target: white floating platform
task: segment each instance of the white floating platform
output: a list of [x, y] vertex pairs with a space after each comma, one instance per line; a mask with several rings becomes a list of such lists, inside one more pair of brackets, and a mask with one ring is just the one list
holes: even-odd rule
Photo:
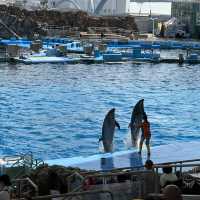
[[74, 58], [62, 57], [50, 56], [52, 57], [44, 56], [29, 56], [31, 57], [23, 58], [15, 58], [15, 61], [18, 62], [26, 64], [32, 64], [49, 63], [65, 63], [72, 64], [77, 63], [81, 60], [78, 58]]
[[[111, 153], [103, 154], [98, 154], [93, 156], [85, 157], [78, 157], [50, 160], [44, 161], [50, 165], [60, 165], [68, 167], [76, 167], [87, 170], [96, 170], [100, 171], [101, 170], [105, 171], [119, 168], [134, 167], [138, 167], [143, 166], [147, 158], [148, 160], [145, 149], [141, 156], [137, 152], [136, 150], [126, 150], [128, 151], [123, 151]], [[200, 147], [200, 142], [187, 142], [182, 143], [175, 143], [168, 145], [164, 145], [151, 148], [151, 154], [150, 159], [155, 163], [161, 163], [172, 162], [184, 160], [200, 159], [200, 153], [199, 151]]]

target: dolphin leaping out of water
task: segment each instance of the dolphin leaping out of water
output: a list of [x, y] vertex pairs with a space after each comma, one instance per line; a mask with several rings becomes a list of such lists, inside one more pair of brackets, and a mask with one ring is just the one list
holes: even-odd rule
[[131, 135], [132, 145], [135, 147], [137, 144], [140, 128], [138, 127], [141, 125], [144, 114], [145, 114], [144, 109], [144, 99], [141, 99], [141, 100], [137, 102], [133, 109], [131, 118], [131, 122], [130, 122], [129, 126], [131, 130]]
[[103, 143], [104, 148], [104, 152], [109, 153], [107, 152], [112, 152], [113, 148], [113, 140], [115, 128], [115, 126], [117, 126], [119, 130], [120, 129], [120, 125], [119, 124], [115, 119], [115, 108], [114, 108], [110, 110], [105, 117], [103, 124], [102, 131], [102, 136], [99, 140], [99, 142], [102, 141]]

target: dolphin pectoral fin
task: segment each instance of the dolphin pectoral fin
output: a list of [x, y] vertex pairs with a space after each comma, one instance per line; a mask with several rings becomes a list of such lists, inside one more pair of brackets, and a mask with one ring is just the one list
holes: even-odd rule
[[98, 139], [100, 140], [98, 141], [99, 143], [104, 139], [102, 137]]
[[115, 124], [118, 128], [120, 131], [120, 126], [118, 122], [115, 120]]

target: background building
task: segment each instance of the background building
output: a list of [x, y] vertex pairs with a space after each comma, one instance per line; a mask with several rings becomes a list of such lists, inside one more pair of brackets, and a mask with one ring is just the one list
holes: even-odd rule
[[125, 14], [129, 12], [130, 0], [49, 0], [48, 7], [51, 8], [62, 10], [65, 10], [70, 8], [77, 9], [81, 9], [91, 13], [94, 13], [100, 15], [120, 15]]
[[130, 0], [0, 0], [1, 5], [2, 4], [14, 4], [19, 7], [24, 7], [28, 9], [35, 9], [42, 8], [53, 9], [61, 11], [65, 11], [71, 9], [75, 9], [82, 10], [98, 15], [121, 15], [129, 13], [130, 7]]
[[171, 9], [172, 17], [173, 17], [177, 18], [178, 22], [185, 25], [186, 32], [191, 33], [189, 34], [193, 37], [200, 38], [200, 2], [196, 1], [193, 2], [189, 1], [183, 1], [181, 2], [173, 2], [172, 5], [172, 11]]

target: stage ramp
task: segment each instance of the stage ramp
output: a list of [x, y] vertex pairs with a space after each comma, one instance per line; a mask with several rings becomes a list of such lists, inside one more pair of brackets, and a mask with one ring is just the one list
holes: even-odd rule
[[200, 148], [200, 142], [185, 142], [181, 143], [177, 142], [172, 144], [153, 147], [152, 148], [150, 157], [148, 157], [146, 151], [143, 151], [142, 155], [138, 154], [137, 150], [130, 150], [104, 154], [97, 154], [92, 156], [86, 157], [78, 157], [50, 160], [44, 161], [50, 165], [60, 165], [68, 167], [78, 167], [82, 169], [89, 170], [107, 171], [109, 170], [121, 168], [132, 168], [139, 167], [143, 166], [147, 159], [151, 159], [155, 164], [187, 160], [199, 159], [200, 157], [199, 146]]

